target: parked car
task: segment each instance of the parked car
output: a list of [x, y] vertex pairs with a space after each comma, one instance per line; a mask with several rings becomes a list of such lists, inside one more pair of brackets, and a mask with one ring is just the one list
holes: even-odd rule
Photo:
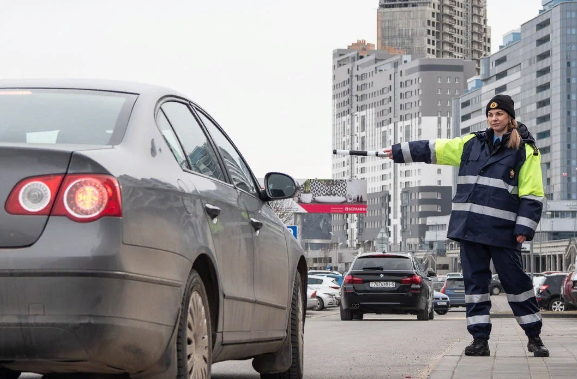
[[294, 196], [296, 184], [288, 175], [267, 173], [261, 190], [245, 159], [220, 126], [206, 111], [176, 91], [160, 87], [121, 82], [69, 80], [0, 80], [0, 226], [0, 342], [0, 378], [17, 378], [20, 372], [94, 374], [117, 374], [121, 377], [210, 377], [211, 363], [232, 359], [253, 359], [253, 368], [264, 374], [303, 378], [303, 344], [307, 267], [303, 250], [270, 207], [267, 202]]
[[440, 291], [443, 286], [446, 279], [445, 277], [445, 279], [437, 277], [436, 278], [432, 278], [431, 283], [434, 290], [435, 291]]
[[539, 277], [536, 286], [536, 295], [539, 307], [553, 311], [565, 311], [565, 302], [561, 295], [561, 285], [567, 274], [565, 273], [557, 273], [555, 274], [550, 274]]
[[344, 280], [344, 276], [340, 275], [330, 274], [318, 273], [320, 274], [315, 274], [313, 275], [320, 276], [326, 276], [334, 279], [335, 281], [339, 286], [339, 287], [343, 285], [342, 284]]
[[446, 295], [450, 298], [451, 303], [451, 307], [461, 307], [466, 306], [465, 295], [465, 286], [463, 277], [458, 277], [448, 277], [443, 287], [440, 292]]
[[309, 286], [307, 286], [307, 310], [310, 309], [318, 307], [319, 303], [319, 302], [316, 295], [317, 295], [317, 291], [312, 288]]
[[573, 286], [573, 278], [575, 274], [575, 270], [567, 274], [565, 278], [562, 282], [561, 289], [561, 295], [565, 303], [565, 309], [573, 309], [577, 308], [577, 298], [575, 298], [572, 292]]
[[441, 315], [445, 315], [449, 310], [451, 306], [450, 298], [446, 295], [440, 292], [436, 291], [434, 291], [434, 309], [437, 314]]
[[342, 274], [336, 271], [326, 270], [309, 270], [308, 273], [310, 275], [326, 275], [328, 274], [342, 276]]
[[333, 307], [335, 307], [339, 305], [340, 300], [337, 300], [337, 296], [333, 293], [328, 293], [317, 290], [316, 292], [316, 296], [318, 301], [317, 306], [313, 308], [313, 310], [318, 311], [320, 311], [326, 308]]
[[[335, 305], [339, 305], [341, 302], [341, 291], [340, 293], [341, 286], [339, 286], [335, 279], [328, 276], [316, 275], [309, 275], [308, 280], [308, 285], [317, 290], [319, 292], [316, 294], [323, 293], [333, 295], [335, 298]], [[328, 305], [325, 300], [325, 306], [329, 306]]]
[[430, 278], [437, 275], [431, 270], [425, 273], [420, 264], [411, 254], [395, 253], [365, 253], [357, 256], [354, 260], [341, 288], [341, 299], [340, 316], [342, 320], [362, 319], [364, 313], [391, 314], [416, 314], [418, 319], [424, 321], [434, 318], [433, 291]]
[[489, 285], [489, 291], [490, 295], [498, 295], [502, 292], [504, 292], [504, 290], [497, 274], [495, 274], [494, 276], [493, 274], [491, 281]]

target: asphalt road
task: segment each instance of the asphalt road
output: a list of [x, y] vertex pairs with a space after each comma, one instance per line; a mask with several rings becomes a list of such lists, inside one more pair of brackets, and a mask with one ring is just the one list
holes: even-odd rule
[[[337, 307], [317, 312], [309, 311], [305, 328], [305, 378], [310, 379], [341, 378], [395, 378], [404, 379], [425, 378], [429, 375], [444, 353], [464, 338], [468, 340], [470, 337], [466, 330], [466, 322], [464, 308], [457, 308], [442, 316], [435, 314], [435, 319], [430, 321], [417, 321], [416, 316], [366, 315], [364, 321], [341, 322]], [[216, 363], [213, 367], [213, 379], [258, 379], [259, 375], [252, 369], [251, 360]], [[492, 296], [494, 311], [510, 310], [506, 300], [506, 295]], [[21, 379], [40, 379], [39, 375], [23, 374]]]
[[[366, 315], [364, 321], [340, 322], [338, 308], [317, 312], [310, 312], [313, 317], [307, 318], [305, 329], [305, 378], [315, 379], [338, 378], [397, 378], [401, 379], [412, 378], [426, 378], [444, 353], [456, 343], [464, 338], [470, 338], [467, 332], [464, 309], [451, 311], [447, 315], [441, 316], [435, 314], [435, 319], [430, 321], [417, 321], [416, 316], [400, 316]], [[213, 379], [258, 379], [259, 375], [253, 370], [250, 361], [224, 362], [213, 365]]]

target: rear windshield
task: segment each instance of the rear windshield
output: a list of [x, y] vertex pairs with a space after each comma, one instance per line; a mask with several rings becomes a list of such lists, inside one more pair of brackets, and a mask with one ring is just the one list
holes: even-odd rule
[[353, 266], [353, 270], [412, 270], [412, 266], [410, 258], [394, 257], [363, 257], [356, 260]]
[[464, 288], [464, 279], [460, 278], [450, 278], [452, 279], [447, 279], [446, 283], [446, 287], [449, 288]]
[[122, 140], [132, 107], [136, 99], [136, 95], [98, 91], [75, 90], [39, 89], [0, 89], [0, 142], [21, 143], [116, 145]]

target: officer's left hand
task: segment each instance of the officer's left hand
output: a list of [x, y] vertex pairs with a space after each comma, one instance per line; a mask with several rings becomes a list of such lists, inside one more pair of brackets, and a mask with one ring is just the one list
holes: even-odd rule
[[516, 239], [518, 243], [522, 243], [526, 241], [526, 236], [522, 235], [517, 235]]

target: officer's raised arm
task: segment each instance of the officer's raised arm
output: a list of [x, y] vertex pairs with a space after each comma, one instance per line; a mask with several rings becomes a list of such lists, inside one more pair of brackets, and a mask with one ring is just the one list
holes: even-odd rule
[[429, 164], [448, 165], [459, 166], [461, 161], [461, 157], [465, 145], [471, 138], [475, 137], [475, 134], [469, 134], [462, 138], [458, 137], [453, 139], [446, 139], [424, 140], [400, 143], [383, 150], [396, 163], [404, 163], [423, 162]]

